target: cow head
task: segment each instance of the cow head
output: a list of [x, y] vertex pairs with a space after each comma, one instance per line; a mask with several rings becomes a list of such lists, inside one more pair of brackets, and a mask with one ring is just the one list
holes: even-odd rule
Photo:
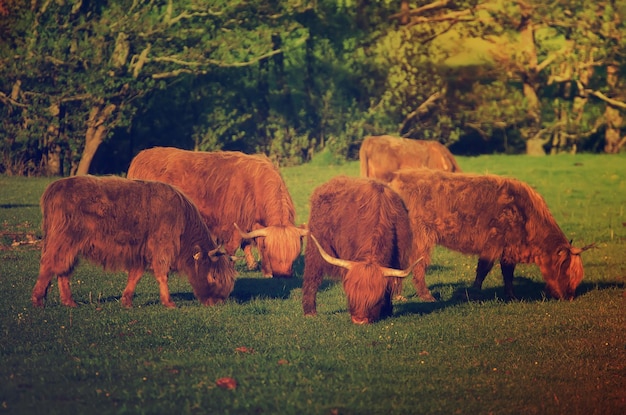
[[583, 248], [577, 248], [570, 246], [564, 246], [558, 249], [551, 255], [546, 255], [539, 260], [539, 266], [546, 282], [546, 290], [549, 295], [555, 298], [560, 299], [572, 300], [574, 298], [576, 289], [583, 279], [584, 275], [581, 253], [594, 245], [590, 245]]
[[286, 226], [269, 226], [249, 232], [243, 232], [236, 223], [234, 225], [243, 239], [255, 239], [258, 248], [261, 255], [261, 261], [264, 273], [270, 274], [274, 277], [292, 277], [293, 273], [292, 267], [295, 260], [300, 254], [302, 245], [301, 240], [308, 232], [304, 229], [292, 225]]
[[221, 245], [207, 252], [201, 249], [197, 244], [194, 248], [193, 258], [195, 271], [190, 280], [196, 296], [204, 305], [212, 305], [221, 303], [229, 296], [233, 289], [236, 275], [232, 258], [226, 252]]
[[366, 324], [375, 322], [379, 319], [383, 310], [390, 313], [391, 309], [391, 295], [392, 277], [401, 278], [408, 276], [415, 265], [419, 262], [421, 258], [405, 270], [400, 270], [384, 267], [374, 263], [353, 261], [336, 258], [327, 253], [312, 234], [309, 235], [316, 245], [323, 259], [333, 265], [347, 269], [347, 273], [343, 279], [343, 287], [347, 297], [349, 310], [353, 324]]

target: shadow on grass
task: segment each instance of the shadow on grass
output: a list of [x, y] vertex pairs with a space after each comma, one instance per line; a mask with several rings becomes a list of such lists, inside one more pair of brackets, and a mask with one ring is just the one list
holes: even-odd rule
[[14, 204], [0, 204], [0, 209], [5, 209], [22, 208], [35, 207], [39, 207], [39, 205], [37, 204], [21, 204], [18, 203]]
[[[415, 294], [404, 302], [394, 301], [394, 309], [393, 316], [399, 316], [413, 314], [429, 314], [456, 305], [469, 302], [480, 302], [496, 300], [501, 301], [506, 301], [503, 285], [488, 288], [480, 290], [475, 289], [465, 281], [464, 282], [432, 284], [429, 288], [437, 300], [436, 302], [423, 302]], [[293, 290], [302, 289], [302, 264], [294, 264], [294, 270], [299, 269], [293, 278], [282, 278], [240, 277], [236, 279], [234, 289], [229, 298], [238, 303], [246, 303], [256, 299], [289, 299]], [[545, 285], [543, 281], [537, 281], [524, 277], [516, 277], [514, 281], [514, 291], [517, 300], [527, 302], [542, 302], [550, 299], [545, 292]], [[607, 281], [599, 283], [595, 282], [581, 283], [576, 292], [576, 298], [592, 291], [618, 288], [625, 289], [624, 281]], [[171, 299], [177, 303], [197, 301], [193, 292], [171, 292]], [[119, 303], [122, 295], [116, 295], [91, 300], [92, 303]], [[323, 291], [340, 282], [326, 277], [317, 292]], [[160, 300], [152, 300], [140, 304], [135, 298], [135, 306], [145, 306], [160, 305]], [[451, 288], [452, 296], [446, 300], [441, 300], [440, 292], [449, 292]], [[335, 313], [347, 312], [346, 307], [330, 312]], [[90, 302], [78, 302], [86, 305]]]
[[[435, 284], [429, 287], [433, 292], [438, 301], [434, 302], [422, 302], [416, 295], [406, 302], [394, 302], [394, 316], [417, 314], [428, 314], [456, 305], [469, 302], [479, 302], [495, 300], [507, 301], [505, 295], [503, 286], [499, 286], [478, 290], [465, 283], [460, 282], [449, 284]], [[514, 281], [514, 292], [517, 299], [510, 301], [540, 302], [548, 300], [555, 300], [548, 297], [545, 291], [545, 283], [522, 277], [516, 277]], [[598, 290], [615, 289], [613, 288], [624, 289], [624, 282], [617, 282], [591, 283], [582, 283], [577, 289], [575, 299], [591, 291]], [[436, 292], [452, 287], [453, 293], [450, 299], [441, 301]]]

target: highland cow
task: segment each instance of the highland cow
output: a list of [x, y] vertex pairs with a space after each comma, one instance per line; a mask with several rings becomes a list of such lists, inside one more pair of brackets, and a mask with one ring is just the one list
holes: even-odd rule
[[418, 168], [422, 167], [453, 172], [460, 172], [461, 170], [452, 153], [444, 146], [436, 141], [401, 138], [385, 135], [381, 136], [370, 136], [365, 138], [361, 145], [359, 153], [360, 163], [360, 177], [376, 178], [384, 182], [389, 182], [394, 171], [404, 168]]
[[305, 231], [294, 225], [295, 211], [292, 199], [278, 170], [265, 155], [249, 155], [238, 152], [196, 152], [172, 148], [158, 147], [141, 151], [132, 161], [128, 171], [128, 178], [162, 181], [177, 186], [196, 204], [211, 233], [225, 248], [233, 256], [238, 248], [243, 247], [249, 269], [255, 269], [257, 264], [251, 253], [250, 244], [256, 241], [261, 257], [262, 274], [267, 277], [292, 277], [292, 264], [301, 253], [301, 240]]
[[[555, 221], [542, 197], [528, 185], [518, 180], [491, 175], [454, 174], [426, 169], [406, 169], [395, 172], [389, 186], [401, 196], [407, 206], [417, 249], [430, 252], [436, 244], [465, 254], [479, 255], [474, 288], [481, 289], [483, 281], [497, 260], [499, 260], [504, 282], [505, 295], [509, 299], [515, 298], [513, 287], [514, 271], [517, 263], [534, 263], [538, 265], [545, 281], [547, 294], [559, 299], [573, 299], [576, 289], [584, 275], [581, 253], [589, 247], [577, 248], [572, 246]], [[414, 277], [420, 282], [430, 261], [430, 255], [426, 254], [424, 261], [415, 268]]]
[[[340, 176], [333, 179], [315, 189], [310, 199], [309, 236], [305, 250], [305, 265], [303, 279], [303, 310], [305, 315], [317, 315], [316, 295], [324, 276], [341, 278], [346, 295], [352, 321], [356, 324], [370, 323], [392, 314], [392, 296], [400, 279], [409, 274], [412, 268], [411, 260], [416, 251], [412, 249], [413, 237], [407, 212], [400, 197], [385, 184], [369, 179]], [[430, 295], [426, 287], [422, 295]]]
[[159, 286], [161, 304], [167, 307], [176, 307], [170, 296], [167, 280], [169, 271], [178, 271], [187, 276], [196, 297], [204, 306], [222, 302], [233, 291], [235, 272], [232, 262], [214, 242], [195, 205], [177, 189], [164, 183], [138, 181], [112, 177], [100, 178], [89, 176], [79, 176], [58, 180], [49, 185], [41, 197], [43, 240], [39, 276], [32, 292], [32, 304], [37, 307], [43, 306], [52, 279], [56, 274], [62, 305], [76, 307], [70, 288], [70, 279], [78, 259], [82, 257], [102, 266], [107, 271], [125, 270], [128, 274], [128, 281], [121, 298], [122, 306], [131, 307], [136, 286], [147, 268], [151, 268]]

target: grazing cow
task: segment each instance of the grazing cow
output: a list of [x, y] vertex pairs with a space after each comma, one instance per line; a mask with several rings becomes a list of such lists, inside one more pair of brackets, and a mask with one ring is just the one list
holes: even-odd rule
[[460, 172], [461, 170], [454, 157], [448, 149], [437, 141], [409, 139], [385, 135], [381, 136], [370, 136], [365, 138], [361, 145], [359, 154], [360, 160], [360, 176], [365, 177], [376, 178], [385, 182], [389, 182], [394, 171], [404, 168], [418, 168], [422, 167], [453, 172]]
[[370, 179], [339, 176], [316, 188], [310, 199], [309, 237], [305, 251], [305, 265], [303, 279], [303, 309], [305, 315], [316, 315], [316, 295], [324, 276], [341, 277], [347, 298], [352, 321], [356, 324], [372, 323], [381, 317], [390, 316], [392, 311], [391, 296], [398, 282], [396, 277], [404, 277], [410, 273], [411, 267], [403, 271], [397, 269], [409, 266], [414, 250], [408, 214], [400, 197], [384, 184]]
[[[580, 254], [588, 247], [582, 249], [573, 247], [555, 221], [542, 197], [528, 185], [517, 180], [490, 175], [455, 174], [427, 169], [406, 169], [395, 172], [389, 186], [403, 198], [408, 209], [417, 248], [428, 252], [437, 244], [462, 253], [479, 256], [474, 287], [480, 290], [484, 279], [499, 258], [507, 299], [514, 299], [513, 286], [514, 270], [517, 263], [537, 263], [545, 281], [548, 294], [559, 299], [573, 299], [577, 287], [583, 278], [583, 266]], [[430, 259], [428, 254], [425, 261], [414, 270], [414, 278], [422, 278]]]
[[224, 301], [234, 288], [235, 271], [232, 262], [215, 244], [195, 205], [177, 189], [164, 183], [136, 181], [113, 177], [100, 178], [89, 176], [79, 176], [58, 180], [49, 185], [41, 197], [44, 237], [38, 278], [32, 293], [32, 304], [37, 307], [42, 306], [52, 279], [56, 274], [62, 305], [76, 307], [70, 288], [70, 278], [79, 257], [83, 257], [111, 271], [124, 270], [128, 272], [128, 281], [121, 300], [123, 306], [131, 308], [135, 288], [147, 268], [151, 268], [159, 285], [161, 303], [167, 307], [174, 307], [167, 284], [168, 272], [177, 270], [186, 275], [198, 300], [206, 306]]
[[212, 235], [220, 241], [231, 256], [241, 246], [244, 250], [249, 268], [254, 269], [257, 265], [251, 253], [250, 245], [255, 239], [261, 256], [262, 274], [267, 277], [292, 277], [292, 263], [301, 252], [301, 239], [305, 231], [294, 225], [295, 211], [293, 202], [279, 171], [265, 155], [248, 155], [238, 152], [195, 152], [173, 148], [157, 147], [141, 151], [132, 161], [128, 171], [128, 178], [162, 181], [177, 186], [197, 205]]

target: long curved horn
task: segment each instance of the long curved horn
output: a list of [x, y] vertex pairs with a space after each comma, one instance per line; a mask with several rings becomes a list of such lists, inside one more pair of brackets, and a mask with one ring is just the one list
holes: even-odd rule
[[242, 238], [247, 239], [252, 239], [258, 237], [263, 237], [267, 236], [267, 232], [266, 228], [262, 228], [254, 231], [248, 232], [247, 233], [242, 231], [236, 223], [234, 223], [235, 228], [236, 228], [242, 237]]
[[352, 261], [339, 259], [332, 256], [327, 253], [321, 246], [317, 240], [311, 232], [309, 235], [316, 245], [323, 259], [329, 263], [337, 266], [345, 268], [349, 270], [356, 264]]
[[583, 252], [590, 249], [594, 249], [597, 248], [597, 244], [595, 243], [593, 243], [580, 248], [571, 247], [570, 250], [571, 254], [575, 255], [579, 255]]
[[400, 270], [391, 268], [381, 267], [381, 271], [383, 272], [383, 276], [388, 277], [396, 277], [403, 278], [408, 276], [416, 265], [421, 261], [422, 261], [423, 257], [421, 257], [405, 270]]

